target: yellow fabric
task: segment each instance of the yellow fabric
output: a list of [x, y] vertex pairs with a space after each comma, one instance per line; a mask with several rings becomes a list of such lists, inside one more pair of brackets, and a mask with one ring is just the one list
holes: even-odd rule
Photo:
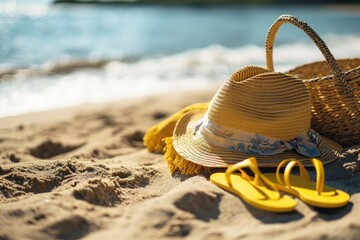
[[[340, 190], [324, 185], [325, 174], [323, 166], [320, 160], [314, 158], [312, 161], [316, 171], [317, 178], [316, 182], [307, 179], [306, 175], [302, 174], [299, 176], [295, 175], [291, 175], [291, 171], [296, 163], [300, 168], [300, 173], [303, 171], [302, 168], [305, 169], [300, 162], [292, 160], [293, 161], [283, 160], [289, 162], [285, 168], [284, 174], [280, 174], [280, 168], [285, 164], [279, 164], [279, 166], [276, 173], [268, 173], [264, 174], [267, 178], [271, 180], [281, 191], [287, 192], [291, 194], [296, 196], [306, 203], [313, 206], [325, 208], [334, 208], [343, 206], [347, 204], [350, 198], [348, 194]], [[281, 181], [276, 180], [281, 178]]]
[[166, 144], [162, 140], [167, 137], [171, 137], [177, 121], [182, 115], [192, 110], [206, 110], [208, 107], [208, 103], [198, 103], [186, 107], [177, 112], [161, 122], [149, 128], [145, 135], [143, 139], [144, 143], [150, 153], [151, 152], [162, 153]]
[[[296, 202], [288, 196], [284, 195], [281, 196], [277, 189], [259, 170], [256, 163], [253, 159], [247, 159], [237, 164], [229, 167], [225, 173], [215, 173], [210, 176], [210, 181], [220, 187], [242, 198], [244, 201], [253, 206], [260, 209], [273, 212], [287, 212], [295, 210]], [[233, 173], [236, 169], [242, 172], [241, 168], [248, 168], [254, 172], [256, 178], [248, 178], [248, 175]], [[259, 184], [259, 179], [265, 184]], [[270, 183], [271, 188], [265, 187]]]

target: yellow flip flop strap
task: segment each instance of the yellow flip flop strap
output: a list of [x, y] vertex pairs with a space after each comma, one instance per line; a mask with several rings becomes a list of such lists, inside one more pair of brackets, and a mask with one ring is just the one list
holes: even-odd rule
[[230, 165], [227, 169], [225, 173], [225, 178], [230, 187], [232, 187], [232, 185], [230, 175], [234, 172], [238, 170], [241, 172], [243, 178], [247, 180], [252, 180], [252, 178], [243, 171], [242, 168], [248, 168], [255, 174], [255, 178], [254, 180], [255, 184], [259, 185], [259, 186], [263, 185], [259, 182], [259, 179], [278, 194], [276, 194], [276, 198], [275, 200], [280, 198], [280, 192], [276, 186], [275, 184], [274, 184], [263, 175], [258, 168], [256, 160], [254, 157], [247, 159], [233, 165]]
[[[276, 178], [279, 183], [288, 187], [290, 187], [291, 186], [290, 179], [291, 172], [294, 166], [297, 165], [298, 165], [300, 172], [300, 177], [304, 179], [305, 180], [310, 181], [310, 177], [307, 171], [303, 165], [297, 160], [293, 158], [289, 158], [291, 159], [286, 159], [281, 162], [278, 166], [276, 170]], [[283, 180], [281, 177], [280, 172], [281, 168], [286, 164], [287, 164], [284, 173], [284, 182]]]
[[325, 178], [325, 173], [323, 165], [321, 161], [315, 158], [311, 159], [312, 162], [316, 171], [316, 190], [318, 195], [320, 195], [323, 190], [324, 186]]
[[[290, 179], [292, 170], [295, 165], [298, 165], [300, 172], [300, 177], [307, 181], [311, 181], [310, 177], [307, 171], [300, 161], [299, 161], [295, 159], [287, 159], [283, 161], [279, 164], [279, 165], [276, 172], [276, 177], [278, 181], [279, 182], [283, 185], [284, 185], [290, 188], [291, 186]], [[316, 171], [316, 193], [320, 195], [323, 190], [324, 187], [325, 173], [323, 165], [321, 161], [315, 158], [311, 159], [311, 160], [313, 164]], [[280, 170], [282, 166], [287, 163], [284, 173], [284, 180], [283, 182], [280, 176]]]
[[233, 172], [237, 171], [237, 170], [241, 172], [241, 177], [249, 181], [252, 180], [252, 176], [251, 178], [242, 168], [250, 168], [250, 164], [253, 164], [248, 160], [250, 159], [247, 159], [245, 160], [233, 165], [230, 165], [227, 169], [225, 173], [225, 176], [226, 180], [230, 187], [232, 187], [232, 185], [231, 181], [230, 176]]

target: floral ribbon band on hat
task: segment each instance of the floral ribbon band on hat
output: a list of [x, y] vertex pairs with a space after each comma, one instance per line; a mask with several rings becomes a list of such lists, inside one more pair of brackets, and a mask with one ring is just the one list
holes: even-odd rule
[[317, 145], [319, 141], [318, 133], [311, 129], [299, 135], [294, 139], [290, 141], [284, 141], [279, 139], [268, 137], [258, 134], [230, 128], [219, 125], [212, 122], [205, 115], [196, 125], [194, 128], [194, 134], [200, 133], [208, 143], [231, 151], [235, 151], [249, 154], [266, 155], [273, 155], [285, 152], [286, 151], [296, 150], [298, 153], [308, 157], [316, 157], [320, 155]]

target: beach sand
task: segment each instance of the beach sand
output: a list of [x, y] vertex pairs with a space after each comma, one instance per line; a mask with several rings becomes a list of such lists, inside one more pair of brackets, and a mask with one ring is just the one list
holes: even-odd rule
[[359, 146], [348, 148], [342, 158], [326, 166], [326, 184], [339, 188], [351, 194], [351, 201], [347, 206], [337, 209], [321, 209], [310, 207], [299, 200], [295, 212], [280, 214], [267, 212], [253, 208], [237, 197], [210, 183], [206, 175], [186, 176], [177, 173], [171, 174], [161, 154], [150, 153], [143, 147], [142, 139], [145, 132], [149, 127], [189, 104], [209, 101], [216, 90], [210, 90], [199, 92], [187, 92], [108, 103], [0, 119], [0, 239], [180, 239], [318, 239], [360, 239], [360, 171]]

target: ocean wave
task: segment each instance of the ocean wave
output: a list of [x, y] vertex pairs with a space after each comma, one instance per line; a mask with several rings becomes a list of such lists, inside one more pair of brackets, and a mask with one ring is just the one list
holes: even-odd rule
[[105, 60], [99, 59], [95, 61], [90, 60], [72, 59], [66, 59], [68, 60], [54, 61], [50, 61], [41, 65], [40, 67], [24, 68], [18, 68], [5, 66], [0, 69], [0, 80], [10, 80], [18, 78], [29, 77], [49, 76], [61, 74], [67, 74], [80, 69], [89, 68], [100, 68], [113, 60]]
[[[80, 69], [93, 68], [103, 68], [107, 63], [120, 62], [133, 65], [152, 64], [156, 65], [157, 62], [178, 62], [188, 66], [192, 62], [198, 65], [207, 64], [222, 65], [233, 70], [237, 67], [248, 64], [256, 64], [265, 65], [265, 48], [255, 45], [248, 45], [238, 48], [228, 48], [216, 44], [200, 49], [193, 49], [182, 53], [166, 56], [141, 59], [139, 56], [125, 56], [118, 54], [110, 59], [103, 59], [100, 57], [90, 57], [87, 59], [72, 59], [68, 58], [56, 61], [52, 60], [36, 67], [28, 68], [18, 68], [5, 65], [0, 66], [0, 80], [16, 78], [18, 76], [22, 77], [49, 76], [60, 74], [66, 74]], [[274, 48], [274, 63], [282, 71], [307, 62], [325, 60], [321, 53], [314, 44], [310, 43], [298, 42], [298, 43], [282, 45]], [[339, 59], [343, 58], [360, 57], [360, 36], [348, 35], [350, 36], [340, 36], [332, 34], [325, 35], [326, 42], [334, 56]]]
[[41, 17], [49, 13], [49, 6], [45, 4], [33, 3], [31, 1], [27, 1], [23, 2], [24, 1], [9, 0], [5, 0], [5, 2], [0, 3], [0, 14], [5, 15], [12, 16], [16, 15], [17, 16], [40, 17]]
[[[183, 90], [194, 90], [206, 88], [210, 85], [220, 85], [232, 72], [245, 65], [265, 66], [265, 48], [254, 45], [249, 45], [234, 49], [226, 48], [219, 45], [212, 45], [206, 48], [191, 50], [177, 54], [167, 56], [142, 59], [136, 59], [85, 61], [80, 61], [45, 64], [39, 69], [15, 70], [11, 73], [3, 74], [3, 79], [8, 76], [9, 81], [0, 81], [0, 116], [7, 116], [66, 107], [88, 103], [95, 103], [150, 95]], [[296, 43], [289, 45], [282, 45], [274, 49], [274, 60], [275, 70], [286, 71], [296, 66], [314, 61], [323, 60], [323, 56], [313, 43]], [[360, 36], [345, 36], [341, 37], [330, 35], [325, 39], [336, 58], [360, 57]]]

